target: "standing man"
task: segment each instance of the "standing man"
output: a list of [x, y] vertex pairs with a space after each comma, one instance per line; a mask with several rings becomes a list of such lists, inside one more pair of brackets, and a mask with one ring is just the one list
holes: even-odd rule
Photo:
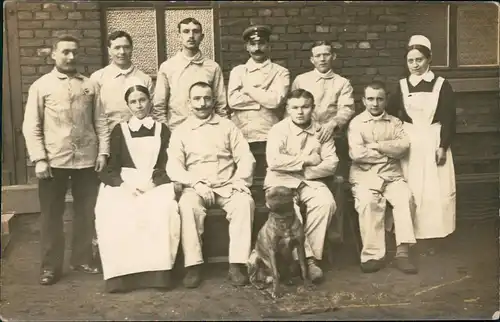
[[202, 235], [204, 231], [204, 220], [206, 216], [206, 208], [216, 205], [222, 208], [227, 214], [226, 218], [229, 222], [229, 277], [234, 285], [243, 285], [247, 283], [247, 277], [243, 272], [251, 250], [251, 235], [255, 205], [249, 189], [252, 183], [255, 160], [240, 130], [229, 120], [214, 114], [214, 99], [210, 85], [201, 81], [192, 85], [189, 91], [189, 105], [193, 113], [173, 132], [168, 150], [167, 173], [172, 180], [183, 184], [185, 188], [179, 201], [181, 220], [181, 240], [187, 272], [183, 282], [186, 288], [196, 288], [200, 283], [200, 267], [203, 262], [202, 249]]
[[[267, 26], [256, 25], [247, 28], [243, 33], [243, 39], [246, 44], [246, 48], [251, 57], [246, 63], [235, 67], [230, 74], [228, 88], [228, 104], [233, 113], [232, 120], [243, 133], [250, 145], [250, 149], [256, 157], [256, 152], [265, 151], [268, 133], [272, 126], [280, 121], [283, 115], [283, 101], [288, 92], [290, 84], [290, 75], [287, 69], [271, 61], [269, 57], [270, 49], [269, 41], [272, 30]], [[258, 163], [257, 168], [263, 168]]]
[[383, 267], [386, 250], [385, 245], [385, 219], [386, 201], [393, 205], [393, 214], [396, 242], [397, 246], [395, 263], [400, 270], [408, 274], [417, 273], [417, 269], [409, 259], [409, 246], [416, 243], [413, 222], [413, 217], [415, 208], [412, 194], [407, 183], [404, 179], [400, 161], [408, 152], [410, 145], [410, 140], [403, 128], [403, 123], [397, 118], [386, 113], [385, 108], [387, 103], [385, 85], [376, 81], [365, 87], [363, 100], [366, 110], [357, 116], [351, 121], [348, 131], [349, 153], [352, 159], [350, 177], [356, 210], [359, 216], [360, 231], [363, 247], [361, 254], [361, 268], [363, 272], [368, 273], [378, 271]]
[[153, 83], [151, 77], [133, 65], [132, 60], [133, 44], [131, 36], [127, 32], [119, 30], [111, 33], [108, 37], [108, 52], [111, 62], [109, 65], [93, 73], [90, 78], [96, 82], [100, 88], [100, 95], [102, 102], [104, 111], [107, 116], [109, 129], [112, 130], [116, 124], [128, 121], [132, 115], [126, 103], [123, 98], [119, 93], [124, 93], [127, 88], [132, 84], [140, 84], [147, 88], [152, 95], [153, 91]]
[[315, 69], [297, 76], [292, 85], [292, 90], [300, 88], [307, 90], [313, 94], [316, 104], [313, 115], [314, 120], [321, 126], [319, 136], [320, 141], [323, 142], [332, 138], [334, 133], [344, 127], [354, 114], [354, 109], [353, 88], [347, 79], [335, 73], [332, 69], [333, 61], [336, 57], [334, 52], [332, 46], [323, 41], [315, 43], [311, 50], [311, 63], [314, 65]]
[[41, 267], [40, 284], [49, 285], [57, 282], [62, 273], [65, 245], [63, 226], [63, 217], [68, 179], [71, 176], [71, 188], [74, 199], [73, 238], [72, 243], [71, 266], [73, 270], [89, 273], [99, 273], [98, 269], [91, 267], [92, 255], [92, 239], [94, 231], [94, 209], [97, 195], [98, 183], [97, 175], [106, 165], [106, 159], [109, 154], [109, 132], [105, 115], [100, 104], [98, 84], [77, 72], [76, 66], [79, 43], [77, 39], [67, 34], [58, 38], [53, 46], [51, 56], [55, 63], [55, 68], [34, 82], [30, 88], [24, 116], [23, 130], [29, 155], [35, 166], [35, 172], [39, 182], [39, 194], [41, 213]]
[[[289, 116], [271, 128], [269, 135], [266, 153], [268, 169], [264, 184], [264, 189], [279, 186], [283, 186], [296, 190], [298, 204], [306, 207], [304, 232], [306, 237], [305, 246], [309, 277], [314, 282], [318, 282], [323, 278], [323, 273], [317, 263], [322, 257], [327, 228], [336, 209], [336, 204], [331, 192], [323, 180], [334, 175], [338, 162], [334, 141], [330, 139], [322, 144], [318, 137], [318, 126], [312, 118], [314, 107], [314, 99], [312, 94], [303, 89], [298, 89], [289, 93], [287, 97], [287, 112]], [[296, 208], [299, 219], [302, 219], [300, 211]]]
[[161, 64], [158, 73], [155, 89], [153, 115], [159, 121], [168, 125], [169, 129], [172, 131], [188, 117], [190, 113], [190, 108], [185, 104], [188, 100], [188, 92], [191, 85], [197, 82], [205, 82], [209, 84], [213, 90], [215, 111], [219, 115], [223, 117], [227, 117], [227, 104], [225, 87], [221, 68], [216, 62], [204, 56], [199, 47], [204, 37], [201, 23], [197, 20], [193, 18], [185, 18], [178, 25], [179, 37], [183, 48], [174, 56]]

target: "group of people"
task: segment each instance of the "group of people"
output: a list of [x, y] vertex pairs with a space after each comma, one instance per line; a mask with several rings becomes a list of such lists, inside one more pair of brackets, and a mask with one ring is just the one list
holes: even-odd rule
[[[185, 287], [196, 288], [202, 280], [202, 237], [207, 209], [216, 206], [223, 209], [229, 222], [229, 279], [235, 286], [248, 283], [245, 265], [249, 259], [255, 204], [250, 190], [256, 165], [255, 151], [265, 150], [267, 172], [263, 188], [284, 186], [295, 190], [298, 216], [300, 204], [304, 210], [305, 250], [310, 280], [320, 282], [324, 275], [319, 265], [328, 228], [336, 210], [336, 203], [327, 183], [336, 172], [339, 162], [333, 135], [347, 128], [349, 155], [352, 160], [349, 178], [359, 219], [362, 242], [361, 268], [364, 273], [382, 269], [385, 256], [385, 231], [394, 228], [397, 246], [396, 265], [404, 273], [418, 272], [408, 251], [417, 239], [443, 238], [455, 230], [455, 179], [450, 145], [455, 131], [454, 97], [450, 84], [430, 71], [431, 45], [426, 37], [418, 35], [410, 39], [406, 58], [410, 76], [401, 80], [396, 93], [389, 100], [384, 83], [375, 81], [365, 86], [362, 100], [366, 110], [355, 117], [353, 90], [350, 81], [331, 70], [335, 54], [329, 43], [319, 42], [312, 47], [310, 60], [315, 70], [297, 76], [290, 86], [290, 71], [270, 60], [270, 27], [252, 25], [242, 33], [250, 59], [231, 70], [227, 91], [220, 66], [201, 52], [199, 46], [203, 39], [202, 25], [194, 17], [179, 21], [178, 28], [182, 49], [159, 67], [156, 83], [132, 63], [133, 40], [126, 31], [115, 31], [108, 36], [109, 65], [86, 77], [77, 72], [78, 40], [70, 35], [60, 36], [54, 44], [51, 56], [55, 62], [54, 69], [33, 83], [29, 90], [23, 127], [27, 148], [38, 178], [41, 213], [41, 260], [40, 285], [57, 283], [63, 273], [64, 235], [62, 223], [65, 195], [70, 176], [74, 207], [71, 269], [95, 274], [101, 271], [92, 264], [93, 236], [97, 238], [107, 292], [121, 292], [139, 288], [170, 288], [171, 274], [178, 250], [182, 247], [186, 272], [183, 282]], [[387, 202], [393, 207], [392, 216], [385, 215]]]

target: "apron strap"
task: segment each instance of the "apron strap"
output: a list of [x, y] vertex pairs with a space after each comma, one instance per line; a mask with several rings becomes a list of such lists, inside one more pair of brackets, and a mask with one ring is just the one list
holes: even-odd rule
[[407, 105], [407, 98], [409, 94], [409, 90], [408, 85], [406, 79], [407, 78], [402, 78], [404, 79], [400, 79], [400, 86], [402, 94], [403, 99], [403, 103], [406, 107]]
[[128, 122], [123, 122], [121, 123], [120, 123], [125, 143], [129, 151], [129, 154], [135, 166], [137, 166], [137, 163], [135, 153], [132, 152], [130, 148], [132, 139], [130, 129], [128, 125]]
[[436, 81], [433, 87], [433, 94], [438, 96], [441, 89], [444, 82], [444, 78], [440, 76], [439, 76]]
[[155, 128], [154, 141], [155, 145], [154, 156], [155, 164], [160, 152], [161, 144], [161, 137], [162, 127], [162, 123], [155, 121]]
[[161, 123], [157, 121], [155, 121], [155, 138], [159, 138], [161, 139], [162, 123]]
[[432, 116], [434, 119], [434, 115], [437, 109], [437, 107], [439, 100], [440, 95], [440, 91], [444, 82], [444, 78], [439, 76], [436, 80], [435, 85], [434, 83], [433, 89], [431, 95], [431, 104], [430, 108], [432, 108]]

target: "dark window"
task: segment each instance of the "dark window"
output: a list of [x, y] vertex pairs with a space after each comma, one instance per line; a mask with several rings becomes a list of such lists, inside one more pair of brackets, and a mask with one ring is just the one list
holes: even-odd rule
[[433, 66], [453, 68], [466, 67], [486, 67], [499, 65], [499, 7], [494, 3], [456, 3], [452, 4], [440, 3], [414, 4], [409, 15], [407, 27], [409, 34], [422, 34], [429, 38], [432, 44], [433, 56]]

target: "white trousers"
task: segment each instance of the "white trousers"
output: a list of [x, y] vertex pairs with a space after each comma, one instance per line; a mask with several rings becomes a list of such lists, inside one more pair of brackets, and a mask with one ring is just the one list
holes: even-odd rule
[[393, 218], [397, 247], [403, 243], [412, 244], [416, 244], [413, 222], [413, 215], [415, 211], [415, 207], [412, 195], [407, 183], [403, 180], [400, 180], [392, 182], [388, 182], [383, 192], [372, 190], [367, 188], [361, 183], [354, 184], [352, 188], [355, 204], [355, 208], [359, 216], [359, 223], [361, 236], [363, 247], [361, 254], [361, 262], [365, 262], [369, 260], [381, 260], [385, 255], [386, 251], [385, 236], [386, 202], [389, 202], [393, 208]]
[[[251, 237], [255, 206], [254, 202], [251, 196], [245, 193], [235, 191], [228, 199], [215, 194], [215, 204], [223, 209], [227, 213], [226, 218], [229, 222], [229, 262], [233, 263], [246, 264], [250, 255], [251, 247]], [[184, 261], [185, 267], [196, 265], [203, 263], [202, 244], [202, 235], [204, 231], [204, 222], [206, 215], [206, 208], [204, 204], [204, 200], [191, 188], [187, 188], [183, 192], [179, 202], [179, 208], [182, 222], [181, 227], [181, 240], [184, 257]]]
[[[305, 212], [306, 222], [304, 227], [305, 237], [305, 250], [306, 258], [313, 257], [317, 260], [321, 260], [323, 252], [326, 235], [331, 219], [336, 210], [336, 204], [333, 195], [326, 185], [319, 185], [312, 187], [304, 185], [298, 189], [298, 205], [303, 204], [306, 208], [306, 214]], [[295, 210], [300, 220], [302, 221], [302, 217], [300, 213], [299, 207], [296, 203]], [[297, 254], [294, 250], [294, 259], [297, 259]]]

